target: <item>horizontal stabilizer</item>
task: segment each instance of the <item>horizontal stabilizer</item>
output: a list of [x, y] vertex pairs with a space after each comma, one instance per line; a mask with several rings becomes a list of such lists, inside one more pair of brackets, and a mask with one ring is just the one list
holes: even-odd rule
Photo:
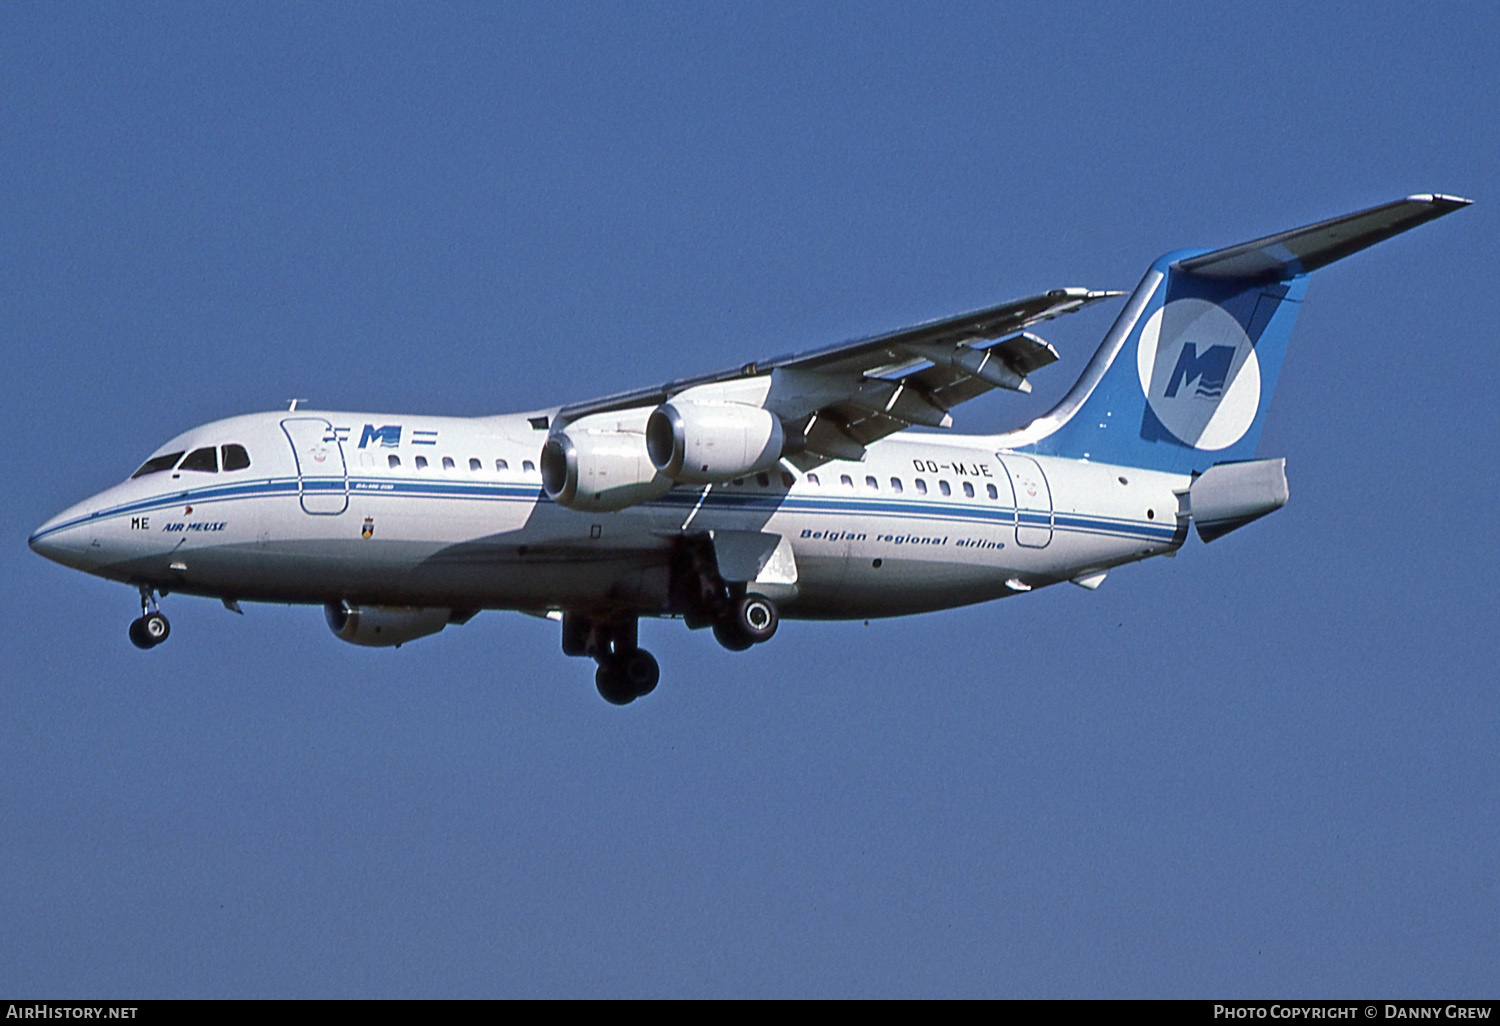
[[1264, 278], [1285, 279], [1314, 270], [1470, 204], [1466, 198], [1427, 194], [1411, 196], [1394, 202], [1178, 261], [1172, 268], [1205, 277], [1251, 279]]
[[1280, 508], [1287, 501], [1289, 493], [1285, 472], [1285, 459], [1276, 459], [1216, 464], [1194, 480], [1189, 492], [1192, 518], [1201, 540], [1210, 542]]

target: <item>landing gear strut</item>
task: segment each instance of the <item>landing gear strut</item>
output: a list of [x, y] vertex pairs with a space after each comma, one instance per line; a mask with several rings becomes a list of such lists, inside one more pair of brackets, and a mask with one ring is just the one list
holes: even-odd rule
[[140, 585], [142, 615], [131, 623], [128, 631], [130, 639], [135, 646], [144, 650], [152, 648], [164, 642], [170, 634], [170, 625], [166, 617], [161, 613], [154, 589], [147, 585]]
[[634, 616], [612, 619], [593, 618], [579, 613], [563, 613], [562, 645], [565, 655], [591, 656], [598, 664], [595, 680], [600, 696], [612, 704], [624, 705], [653, 691], [659, 681], [660, 671], [656, 659], [638, 644], [638, 621]]

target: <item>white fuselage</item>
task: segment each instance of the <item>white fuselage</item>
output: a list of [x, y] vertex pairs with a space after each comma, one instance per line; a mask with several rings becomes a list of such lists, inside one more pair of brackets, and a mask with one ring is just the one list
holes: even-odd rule
[[781, 609], [790, 618], [863, 618], [920, 612], [980, 602], [1060, 581], [1093, 578], [1109, 567], [1176, 550], [1186, 536], [1178, 499], [1191, 482], [1189, 476], [999, 451], [995, 437], [903, 433], [871, 445], [862, 462], [830, 461], [804, 472], [789, 465], [718, 485], [676, 487], [660, 499], [606, 514], [564, 509], [544, 497], [537, 462], [550, 412], [470, 419], [295, 411], [241, 416], [195, 428], [160, 448], [161, 454], [238, 444], [250, 455], [248, 468], [216, 471], [166, 470], [134, 477], [68, 510], [37, 530], [32, 546], [55, 560], [104, 577], [159, 589], [236, 600], [362, 603], [459, 609], [628, 610], [645, 616], [670, 614], [669, 567], [674, 540], [690, 533], [759, 532], [787, 539], [795, 559], [794, 585], [779, 592]]

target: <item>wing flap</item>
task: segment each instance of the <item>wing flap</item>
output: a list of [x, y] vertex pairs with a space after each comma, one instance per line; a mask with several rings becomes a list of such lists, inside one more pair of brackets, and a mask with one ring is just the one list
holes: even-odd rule
[[1055, 362], [1059, 359], [1059, 355], [1053, 346], [1028, 332], [1023, 333], [1004, 340], [989, 348], [989, 352], [999, 357], [1012, 369], [1023, 377]]
[[813, 414], [801, 428], [802, 450], [818, 459], [828, 459], [863, 460], [866, 448], [849, 422], [849, 416], [860, 422], [874, 415], [842, 404], [826, 411]]
[[929, 321], [901, 330], [803, 353], [777, 358], [759, 365], [763, 367], [793, 367], [825, 373], [854, 372], [865, 374], [878, 366], [897, 366], [909, 361], [910, 351], [941, 346], [955, 347], [978, 341], [995, 339], [1082, 308], [1122, 292], [1067, 288], [951, 317]]

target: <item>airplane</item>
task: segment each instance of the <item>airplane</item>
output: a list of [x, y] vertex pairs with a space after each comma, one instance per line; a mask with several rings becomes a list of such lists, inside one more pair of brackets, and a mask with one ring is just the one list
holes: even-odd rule
[[875, 336], [582, 402], [511, 415], [465, 418], [289, 409], [222, 419], [182, 433], [158, 448], [128, 479], [54, 516], [30, 535], [29, 547], [49, 560], [137, 588], [142, 608], [128, 635], [141, 650], [161, 645], [171, 631], [158, 599], [174, 592], [215, 598], [237, 613], [243, 601], [319, 604], [338, 639], [365, 646], [399, 646], [490, 610], [515, 610], [560, 621], [563, 653], [595, 660], [598, 693], [619, 706], [651, 693], [661, 676], [656, 659], [637, 643], [640, 617], [677, 617], [736, 652], [770, 641], [781, 619], [866, 619], [921, 613], [1018, 595], [1066, 581], [1095, 590], [1114, 567], [1178, 551], [1192, 527], [1208, 543], [1280, 508], [1289, 498], [1284, 458], [1256, 459], [1258, 437], [1310, 273], [1471, 202], [1427, 193], [1218, 250], [1175, 250], [1152, 263], [1077, 381], [1051, 411], [1014, 431], [952, 436], [909, 428], [949, 428], [954, 406], [995, 389], [1030, 392], [1030, 376], [1059, 355], [1029, 328], [1124, 293], [1068, 287]]

